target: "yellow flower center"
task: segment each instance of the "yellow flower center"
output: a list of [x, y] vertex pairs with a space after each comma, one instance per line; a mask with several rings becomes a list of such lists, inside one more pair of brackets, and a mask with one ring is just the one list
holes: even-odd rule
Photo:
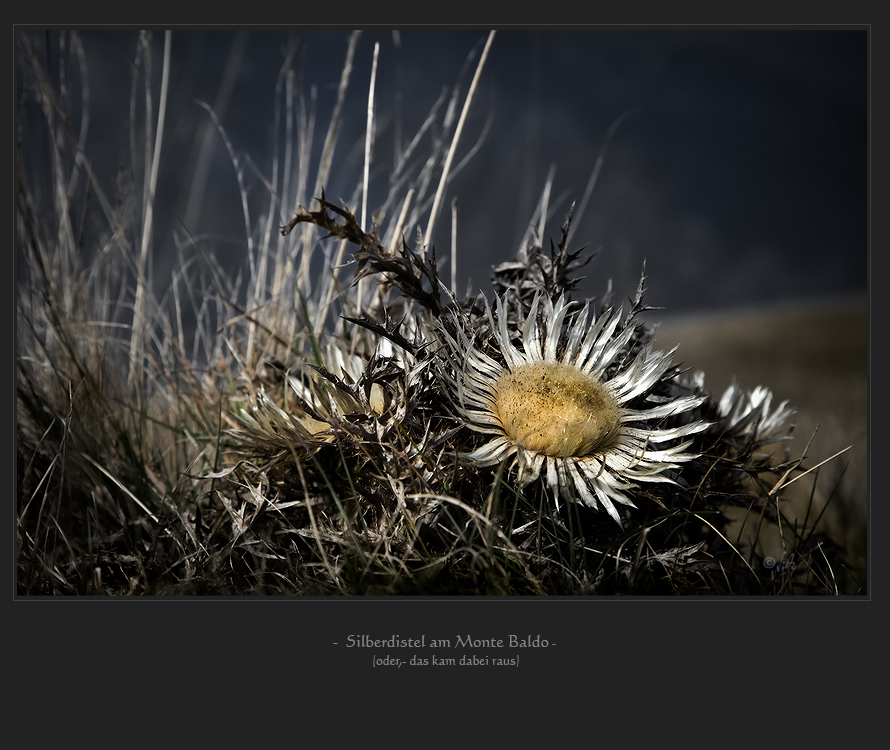
[[549, 362], [530, 362], [503, 374], [496, 383], [496, 414], [509, 438], [527, 450], [549, 456], [564, 458], [583, 456], [610, 448], [617, 435], [622, 412], [605, 386], [588, 374], [573, 366]]

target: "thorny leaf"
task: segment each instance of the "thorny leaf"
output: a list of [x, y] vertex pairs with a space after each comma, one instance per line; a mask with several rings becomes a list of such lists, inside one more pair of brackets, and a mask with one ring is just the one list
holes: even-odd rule
[[[398, 255], [392, 254], [380, 243], [375, 226], [371, 234], [365, 233], [358, 224], [353, 214], [346, 208], [340, 208], [326, 201], [322, 190], [322, 196], [318, 200], [322, 207], [317, 211], [307, 211], [302, 205], [292, 220], [280, 230], [286, 237], [299, 222], [308, 222], [328, 231], [323, 239], [334, 236], [358, 246], [359, 250], [353, 251], [353, 258], [359, 263], [353, 283], [373, 274], [383, 274], [387, 282], [397, 287], [403, 294], [419, 303], [434, 314], [439, 315], [442, 311], [438, 273], [434, 249], [431, 248], [428, 261], [418, 255], [403, 242]], [[329, 215], [328, 210], [341, 217], [342, 223]], [[423, 288], [424, 278], [429, 282], [430, 292]]]
[[404, 320], [396, 323], [384, 309], [384, 324], [379, 324], [366, 317], [358, 318], [342, 316], [344, 320], [354, 323], [380, 335], [396, 344], [403, 349], [416, 356], [422, 356], [426, 344], [420, 335], [416, 334], [412, 342], [398, 332]]

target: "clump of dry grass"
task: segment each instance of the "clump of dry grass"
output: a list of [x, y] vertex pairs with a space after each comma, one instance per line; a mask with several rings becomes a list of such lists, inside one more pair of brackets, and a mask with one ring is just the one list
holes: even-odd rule
[[[268, 209], [259, 221], [251, 218], [240, 157], [217, 121], [235, 167], [244, 205], [248, 274], [231, 279], [195, 238], [181, 237], [181, 263], [167, 295], [155, 300], [148, 279], [156, 166], [163, 154], [163, 121], [136, 163], [122, 170], [113, 199], [101, 192], [70, 116], [71, 106], [54, 90], [30, 38], [19, 37], [20, 116], [38, 119], [39, 127], [19, 130], [17, 235], [20, 275], [17, 289], [18, 593], [23, 594], [612, 594], [775, 594], [848, 592], [838, 573], [839, 554], [818, 532], [815, 517], [796, 525], [783, 516], [782, 485], [805, 471], [805, 464], [781, 454], [788, 413], [741, 391], [717, 399], [675, 367], [656, 395], [696, 394], [703, 401], [693, 417], [712, 426], [695, 434], [689, 460], [671, 483], [646, 486], [616, 524], [605, 515], [573, 502], [556, 507], [541, 482], [520, 486], [507, 464], [484, 469], [461, 460], [479, 441], [459, 420], [436, 372], [445, 356], [431, 330], [461, 321], [492, 341], [482, 297], [459, 298], [441, 282], [435, 252], [420, 237], [413, 248], [404, 239], [425, 217], [430, 238], [459, 138], [458, 86], [444, 116], [437, 107], [394, 171], [380, 217], [393, 210], [393, 220], [368, 225], [352, 209], [325, 201], [323, 187], [334, 152], [340, 107], [348, 89], [357, 36], [352, 35], [319, 169], [313, 177], [302, 160], [296, 181], [275, 160]], [[548, 253], [534, 237], [493, 275], [516, 332], [533, 296], [570, 294], [582, 252], [569, 250], [570, 219]], [[795, 566], [764, 561], [755, 539], [776, 528]], [[35, 174], [30, 140], [42, 138], [51, 157], [48, 174]], [[627, 356], [645, 346], [652, 331], [635, 323], [623, 343]], [[303, 153], [316, 126], [295, 110], [285, 121], [301, 123], [297, 141]], [[282, 66], [281, 101], [299, 102], [290, 87], [292, 50]], [[417, 156], [425, 131], [435, 119], [440, 133], [422, 159]], [[293, 220], [278, 231], [282, 206], [294, 206]], [[144, 36], [136, 58], [147, 66], [150, 45]], [[322, 254], [325, 272], [314, 278], [312, 258]], [[356, 265], [351, 285], [343, 277], [344, 259]], [[83, 58], [76, 35], [71, 34], [72, 61]], [[613, 307], [608, 294], [598, 304], [600, 316]], [[367, 177], [355, 190], [366, 204]]]

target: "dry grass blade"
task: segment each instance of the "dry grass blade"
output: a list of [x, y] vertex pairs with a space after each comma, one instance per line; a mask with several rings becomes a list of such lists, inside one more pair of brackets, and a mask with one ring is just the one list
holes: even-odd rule
[[[466, 98], [445, 162], [433, 203], [425, 235], [429, 243], [432, 238], [439, 208], [443, 199], [445, 187], [448, 181], [451, 166], [475, 91], [496, 32], [492, 30], [489, 34]], [[426, 248], [421, 249], [421, 255], [425, 254]]]

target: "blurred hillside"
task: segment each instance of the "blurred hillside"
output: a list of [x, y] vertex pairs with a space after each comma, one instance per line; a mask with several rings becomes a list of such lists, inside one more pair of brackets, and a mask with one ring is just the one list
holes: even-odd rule
[[[804, 307], [789, 307], [692, 317], [663, 317], [655, 336], [660, 347], [667, 348], [680, 344], [674, 360], [704, 371], [706, 389], [721, 394], [734, 378], [744, 387], [768, 386], [774, 393], [774, 406], [787, 398], [797, 410], [790, 457], [798, 458], [816, 432], [804, 466], [811, 467], [851, 444], [852, 448], [820, 469], [815, 495], [820, 502], [838, 487], [825, 518], [834, 538], [845, 546], [849, 554], [864, 564], [868, 510], [868, 300], [860, 298]], [[806, 505], [814, 485], [813, 474], [798, 481], [790, 500], [800, 509]]]

